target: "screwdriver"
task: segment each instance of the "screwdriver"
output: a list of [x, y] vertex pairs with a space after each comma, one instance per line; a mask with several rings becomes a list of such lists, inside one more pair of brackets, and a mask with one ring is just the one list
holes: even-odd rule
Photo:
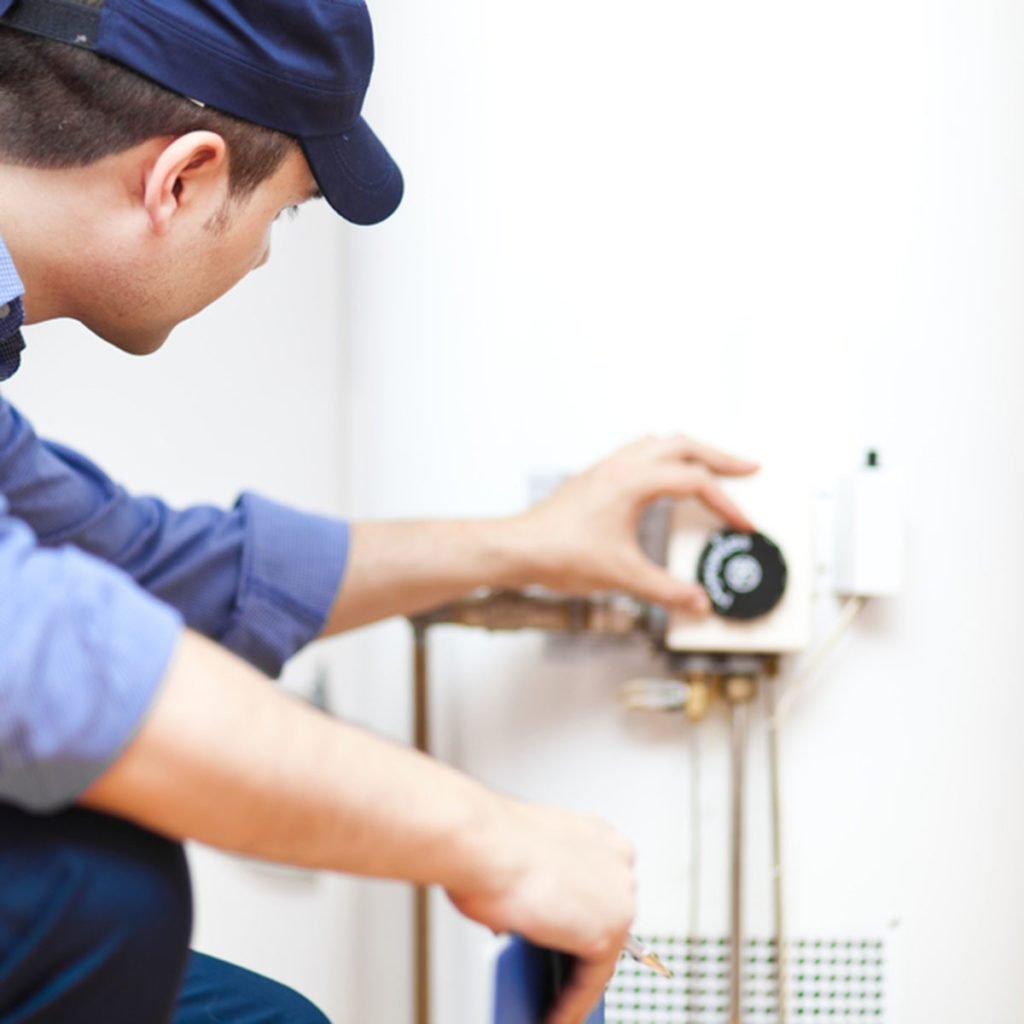
[[662, 961], [657, 955], [634, 936], [630, 935], [625, 944], [624, 951], [635, 961], [648, 967], [665, 978], [671, 978], [675, 975]]

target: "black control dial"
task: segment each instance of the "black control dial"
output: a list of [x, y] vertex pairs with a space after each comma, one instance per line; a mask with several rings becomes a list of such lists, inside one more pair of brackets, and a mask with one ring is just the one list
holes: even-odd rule
[[780, 548], [763, 534], [732, 531], [722, 531], [714, 534], [700, 556], [698, 567], [698, 580], [706, 591], [716, 613], [728, 619], [747, 620], [765, 615], [776, 607], [784, 594], [787, 580], [787, 566]]

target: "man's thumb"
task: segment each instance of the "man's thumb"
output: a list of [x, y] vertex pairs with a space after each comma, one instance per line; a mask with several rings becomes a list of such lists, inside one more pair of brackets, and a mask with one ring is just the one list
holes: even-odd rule
[[645, 599], [683, 613], [704, 615], [711, 611], [710, 602], [704, 589], [696, 582], [679, 580], [663, 568], [648, 561], [644, 560], [638, 563], [634, 576], [633, 589], [636, 595]]

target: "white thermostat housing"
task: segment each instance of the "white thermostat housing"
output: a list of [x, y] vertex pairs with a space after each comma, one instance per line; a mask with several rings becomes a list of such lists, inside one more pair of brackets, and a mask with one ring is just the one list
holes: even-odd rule
[[837, 516], [835, 589], [843, 596], [883, 597], [897, 595], [903, 589], [905, 566], [905, 541], [900, 484], [898, 478], [880, 464], [877, 452], [871, 450], [860, 470], [840, 483]]
[[[702, 582], [718, 610], [707, 616], [671, 614], [665, 642], [670, 651], [704, 653], [781, 654], [802, 651], [811, 641], [815, 565], [812, 497], [808, 485], [790, 474], [764, 469], [750, 477], [719, 479], [720, 485], [754, 523], [760, 537], [733, 533], [723, 519], [695, 498], [678, 502], [674, 511], [668, 553], [668, 570], [679, 579]], [[762, 584], [762, 576], [773, 571], [781, 596], [776, 593], [774, 606], [762, 613], [755, 608], [743, 607], [744, 596]]]

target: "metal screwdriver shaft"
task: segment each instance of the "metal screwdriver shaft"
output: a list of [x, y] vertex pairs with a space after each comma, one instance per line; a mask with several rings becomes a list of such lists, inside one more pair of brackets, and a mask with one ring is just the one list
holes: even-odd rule
[[655, 953], [633, 936], [629, 936], [623, 950], [637, 962], [646, 966], [665, 978], [671, 978], [675, 975], [661, 960]]

